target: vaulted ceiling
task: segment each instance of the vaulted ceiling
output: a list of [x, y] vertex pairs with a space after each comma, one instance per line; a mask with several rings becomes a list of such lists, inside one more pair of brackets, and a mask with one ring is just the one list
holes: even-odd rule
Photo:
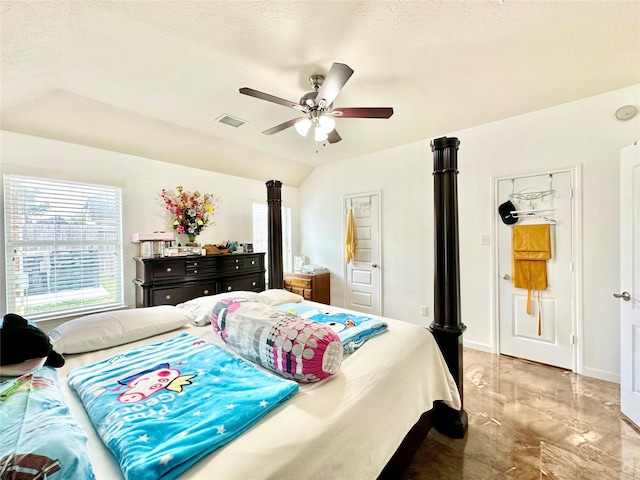
[[[448, 1], [57, 1], [1, 1], [1, 129], [82, 144], [262, 180], [276, 178], [297, 187], [314, 167], [386, 149], [640, 83], [640, 1], [528, 1], [506, 0]], [[249, 87], [295, 102], [310, 89], [309, 75], [326, 74], [334, 61], [348, 64], [355, 72], [335, 100], [336, 107], [394, 107], [394, 115], [388, 119], [336, 119], [341, 142], [324, 145], [299, 136], [293, 127], [269, 136], [260, 132], [301, 115], [293, 109], [240, 94], [238, 88]], [[236, 128], [215, 120], [225, 114], [248, 122]]]

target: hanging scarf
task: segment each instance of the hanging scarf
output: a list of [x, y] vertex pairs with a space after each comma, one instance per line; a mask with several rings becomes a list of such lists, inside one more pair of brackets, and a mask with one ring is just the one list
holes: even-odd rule
[[357, 244], [356, 228], [353, 215], [353, 210], [354, 209], [350, 208], [347, 214], [346, 234], [345, 239], [345, 259], [347, 264], [355, 260], [355, 251]]

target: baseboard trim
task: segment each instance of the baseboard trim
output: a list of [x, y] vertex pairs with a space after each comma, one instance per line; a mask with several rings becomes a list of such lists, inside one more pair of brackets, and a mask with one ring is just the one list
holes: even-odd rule
[[[580, 375], [620, 384], [620, 374], [606, 370], [583, 366]], [[463, 339], [463, 343], [464, 347], [492, 354], [497, 354], [497, 352], [493, 352], [491, 346], [486, 344]]]
[[621, 374], [604, 370], [583, 366], [581, 374], [584, 376], [598, 379], [615, 383], [620, 384], [620, 375]]
[[472, 349], [482, 351], [488, 353], [495, 353], [490, 345], [485, 344], [477, 342], [467, 340], [463, 338], [463, 346]]

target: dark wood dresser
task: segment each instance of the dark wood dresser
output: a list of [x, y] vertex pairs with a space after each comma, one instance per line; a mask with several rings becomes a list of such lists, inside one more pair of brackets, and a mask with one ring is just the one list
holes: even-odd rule
[[134, 281], [136, 292], [136, 307], [144, 307], [162, 305], [175, 305], [197, 297], [237, 290], [254, 291], [258, 292], [265, 290], [265, 276], [264, 253], [249, 253], [247, 254], [228, 254], [199, 256], [150, 258], [136, 257], [136, 277]]
[[330, 272], [315, 274], [289, 273], [284, 273], [284, 286], [286, 290], [299, 294], [306, 300], [313, 301], [326, 304], [330, 304]]

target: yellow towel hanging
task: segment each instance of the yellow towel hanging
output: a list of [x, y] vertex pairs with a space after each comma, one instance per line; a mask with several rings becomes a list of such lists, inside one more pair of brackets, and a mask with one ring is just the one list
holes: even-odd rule
[[345, 258], [347, 265], [355, 259], [355, 252], [357, 244], [356, 228], [354, 219], [353, 214], [353, 210], [354, 209], [350, 208], [347, 214], [347, 220], [345, 240]]
[[[527, 289], [527, 303], [526, 308], [527, 314], [531, 314], [531, 294], [533, 290], [546, 290], [547, 282], [546, 261], [551, 258], [550, 224], [538, 224], [536, 225], [526, 225], [514, 226], [512, 235], [513, 281], [513, 287]], [[538, 293], [538, 335], [541, 335], [541, 314], [540, 293]]]

